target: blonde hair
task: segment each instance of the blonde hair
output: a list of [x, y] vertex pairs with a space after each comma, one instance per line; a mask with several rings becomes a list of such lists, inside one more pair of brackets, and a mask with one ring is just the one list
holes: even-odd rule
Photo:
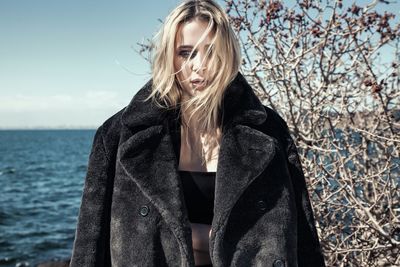
[[[236, 36], [230, 25], [228, 17], [224, 11], [217, 3], [212, 0], [191, 0], [183, 2], [170, 12], [160, 30], [155, 36], [153, 40], [152, 47], [153, 55], [151, 60], [152, 80], [152, 91], [150, 95], [145, 101], [151, 99], [159, 107], [168, 109], [175, 108], [179, 105], [183, 108], [183, 112], [188, 111], [189, 117], [189, 122], [192, 117], [196, 118], [199, 130], [205, 133], [211, 133], [216, 131], [222, 124], [221, 104], [224, 92], [228, 85], [236, 76], [239, 71], [241, 60], [240, 46]], [[211, 31], [213, 34], [211, 44], [208, 48], [207, 53], [207, 77], [208, 83], [202, 92], [184, 101], [182, 99], [182, 90], [179, 82], [176, 76], [182, 69], [175, 72], [174, 66], [175, 40], [180, 26], [195, 19], [199, 19], [208, 23], [208, 27], [200, 39], [191, 52], [185, 64], [192, 58], [192, 54], [197, 47], [207, 36]]]

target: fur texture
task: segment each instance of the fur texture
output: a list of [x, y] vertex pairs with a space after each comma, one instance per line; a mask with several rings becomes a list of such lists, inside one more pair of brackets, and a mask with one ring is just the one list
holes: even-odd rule
[[[191, 232], [178, 171], [180, 148], [180, 123], [179, 110], [164, 111], [149, 102], [140, 102], [150, 93], [151, 79], [134, 97], [129, 105], [106, 121], [96, 132], [90, 156], [79, 215], [71, 262], [70, 266], [182, 266], [194, 266]], [[312, 209], [298, 155], [286, 124], [277, 113], [262, 105], [250, 86], [239, 72], [224, 94], [223, 109], [223, 131], [217, 167], [214, 213], [210, 243], [210, 254], [214, 266], [256, 266], [293, 267], [297, 266], [312, 267], [325, 266], [315, 226]]]

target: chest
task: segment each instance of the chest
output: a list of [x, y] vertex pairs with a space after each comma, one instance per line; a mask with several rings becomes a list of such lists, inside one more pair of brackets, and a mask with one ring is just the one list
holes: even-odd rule
[[220, 145], [221, 137], [221, 133], [218, 129], [215, 134], [209, 135], [202, 135], [191, 132], [185, 129], [181, 125], [180, 134], [179, 147], [180, 151], [179, 155], [179, 170], [188, 170], [202, 172], [216, 172], [219, 154]]

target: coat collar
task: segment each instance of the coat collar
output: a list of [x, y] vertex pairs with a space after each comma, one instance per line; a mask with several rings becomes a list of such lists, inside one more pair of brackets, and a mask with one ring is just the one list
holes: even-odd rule
[[[122, 115], [122, 123], [130, 129], [128, 135], [120, 145], [118, 151], [117, 160], [128, 177], [133, 180], [146, 197], [151, 201], [171, 228], [178, 240], [181, 247], [181, 251], [189, 263], [193, 261], [191, 232], [184, 201], [184, 197], [178, 171], [179, 159], [174, 152], [173, 135], [170, 131], [166, 130], [165, 121], [169, 121], [170, 115], [176, 115], [177, 110], [164, 111], [149, 102], [140, 102], [149, 95], [151, 88], [151, 79], [135, 96]], [[222, 136], [217, 166], [215, 189], [214, 214], [210, 244], [210, 253], [212, 254], [214, 248], [222, 245], [223, 235], [229, 213], [245, 190], [266, 168], [275, 154], [275, 140], [258, 129], [266, 119], [266, 112], [263, 106], [243, 76], [239, 73], [228, 87], [224, 95], [223, 104], [224, 115]], [[178, 151], [181, 146], [178, 142]]]
[[[255, 94], [251, 87], [241, 73], [239, 71], [234, 80], [230, 83], [225, 92], [223, 97], [222, 106], [224, 117], [224, 126], [230, 124], [253, 124], [258, 125], [265, 121], [267, 114], [262, 104]], [[143, 102], [144, 99], [151, 93], [152, 79], [150, 79], [137, 93], [126, 108], [122, 115], [122, 123], [129, 128], [143, 127], [162, 124], [170, 115], [175, 115], [179, 112], [179, 108], [171, 111], [166, 111], [156, 106], [149, 101]]]

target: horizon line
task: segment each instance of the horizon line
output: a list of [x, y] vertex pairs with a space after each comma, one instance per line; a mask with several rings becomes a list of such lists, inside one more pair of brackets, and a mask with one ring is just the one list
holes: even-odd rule
[[17, 130], [95, 130], [100, 126], [23, 126], [19, 127], [0, 127], [0, 131]]

